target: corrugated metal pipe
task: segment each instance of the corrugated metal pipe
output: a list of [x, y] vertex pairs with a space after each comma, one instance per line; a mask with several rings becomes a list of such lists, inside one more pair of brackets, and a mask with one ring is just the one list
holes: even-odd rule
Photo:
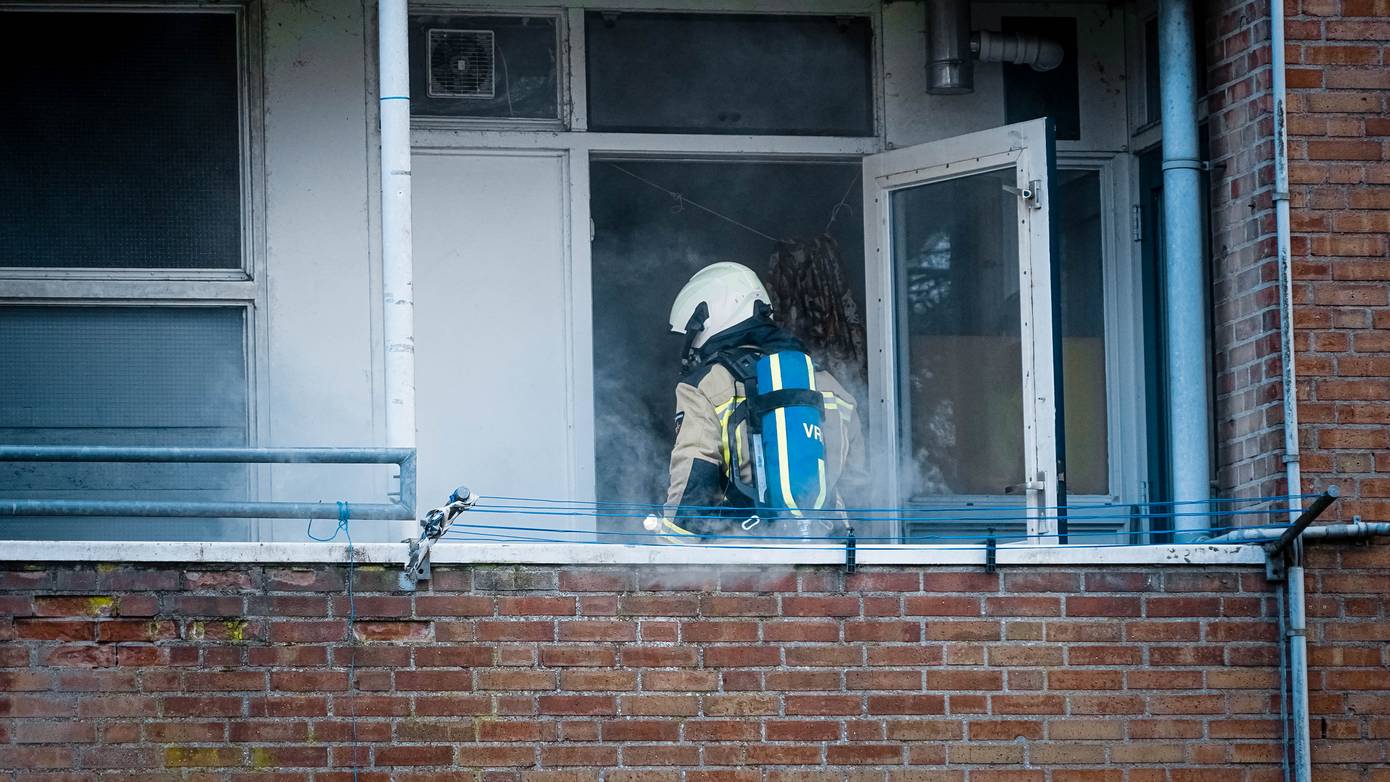
[[1026, 64], [1039, 71], [1052, 70], [1062, 63], [1064, 48], [1054, 41], [1027, 34], [985, 31], [971, 32], [970, 0], [928, 0], [925, 6], [927, 34], [927, 93], [941, 95], [953, 95], [973, 92], [973, 60]]
[[1048, 71], [1056, 68], [1063, 62], [1064, 52], [1062, 45], [1052, 40], [1020, 33], [1002, 33], [981, 30], [972, 35], [971, 49], [979, 60], [989, 62], [1003, 62], [1028, 65], [1037, 71]]

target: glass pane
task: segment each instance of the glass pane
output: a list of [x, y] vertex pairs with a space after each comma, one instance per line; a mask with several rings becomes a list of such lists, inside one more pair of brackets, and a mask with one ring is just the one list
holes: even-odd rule
[[552, 16], [465, 16], [417, 15], [410, 17], [410, 51], [411, 109], [414, 116], [513, 119], [558, 119], [558, 46], [557, 19]]
[[872, 26], [866, 17], [832, 16], [636, 13], [592, 12], [585, 15], [590, 129], [607, 131], [787, 134], [864, 136], [873, 135], [872, 70]]
[[902, 411], [901, 430], [905, 458], [903, 485], [909, 499], [948, 495], [1000, 495], [1007, 486], [1024, 481], [1023, 422], [1017, 197], [1004, 187], [1015, 186], [1015, 171], [1011, 168], [903, 189], [891, 194], [892, 247], [896, 276]]
[[[0, 443], [40, 445], [245, 446], [248, 442], [248, 390], [244, 350], [244, 315], [241, 307], [0, 306]], [[237, 500], [247, 497], [248, 467], [232, 464], [0, 463], [0, 497], [24, 499]], [[190, 519], [0, 518], [0, 538], [245, 540], [250, 526], [245, 520]]]
[[0, 72], [5, 74], [8, 110], [0, 111], [0, 267], [182, 268], [235, 269], [241, 267], [241, 171], [236, 18], [228, 13], [111, 13], [0, 11]]
[[1051, 207], [1058, 243], [1061, 282], [1060, 299], [1063, 364], [1064, 417], [1068, 492], [1075, 494], [1108, 494], [1108, 427], [1106, 388], [1104, 298], [1100, 180], [1098, 171], [1059, 171]]
[[[674, 431], [674, 390], [680, 375], [682, 338], [669, 333], [668, 317], [672, 300], [693, 273], [717, 260], [736, 260], [761, 274], [777, 307], [789, 296], [785, 276], [772, 273], [776, 268], [801, 268], [800, 263], [819, 265], [807, 275], [812, 279], [839, 278], [836, 289], [825, 293], [824, 307], [831, 308], [837, 299], [859, 351], [847, 355], [840, 340], [827, 345], [825, 333], [801, 329], [787, 306], [782, 324], [804, 341], [818, 366], [830, 371], [857, 400], [867, 399], [862, 332], [864, 305], [863, 226], [859, 216], [836, 215], [836, 206], [860, 175], [859, 162], [780, 163], [730, 160], [710, 161], [596, 160], [591, 164], [593, 339], [597, 492], [598, 499], [646, 503], [664, 500]], [[862, 507], [866, 498], [855, 493], [856, 486], [837, 486], [848, 504]], [[623, 528], [622, 519], [600, 519], [609, 530]], [[796, 198], [767, 198], [768, 193], [796, 193]], [[707, 207], [736, 222], [717, 217], [699, 207]], [[640, 532], [635, 519], [628, 527]]]

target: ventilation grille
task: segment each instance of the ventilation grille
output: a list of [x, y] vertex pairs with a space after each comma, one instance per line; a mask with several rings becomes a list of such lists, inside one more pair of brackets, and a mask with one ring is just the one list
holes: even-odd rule
[[491, 99], [495, 97], [495, 61], [494, 32], [489, 30], [429, 29], [428, 34], [428, 96], [434, 98]]

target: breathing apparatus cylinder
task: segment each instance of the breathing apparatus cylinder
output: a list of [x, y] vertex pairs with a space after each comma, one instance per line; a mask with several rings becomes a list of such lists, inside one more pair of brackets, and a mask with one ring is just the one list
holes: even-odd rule
[[810, 357], [801, 351], [785, 350], [763, 355], [756, 364], [758, 394], [750, 400], [750, 423], [754, 423], [754, 468], [758, 507], [799, 517], [803, 511], [823, 509], [827, 496], [825, 454], [823, 437], [824, 405], [822, 396], [815, 386], [815, 370]]

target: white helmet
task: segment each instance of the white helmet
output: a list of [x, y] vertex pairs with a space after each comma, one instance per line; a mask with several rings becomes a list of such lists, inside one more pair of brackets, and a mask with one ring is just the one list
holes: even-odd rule
[[725, 261], [715, 263], [698, 271], [676, 296], [670, 314], [671, 332], [686, 335], [687, 327], [701, 302], [706, 305], [707, 314], [702, 328], [688, 344], [699, 349], [709, 338], [755, 316], [757, 300], [770, 306], [770, 299], [758, 276], [750, 268], [738, 263]]

